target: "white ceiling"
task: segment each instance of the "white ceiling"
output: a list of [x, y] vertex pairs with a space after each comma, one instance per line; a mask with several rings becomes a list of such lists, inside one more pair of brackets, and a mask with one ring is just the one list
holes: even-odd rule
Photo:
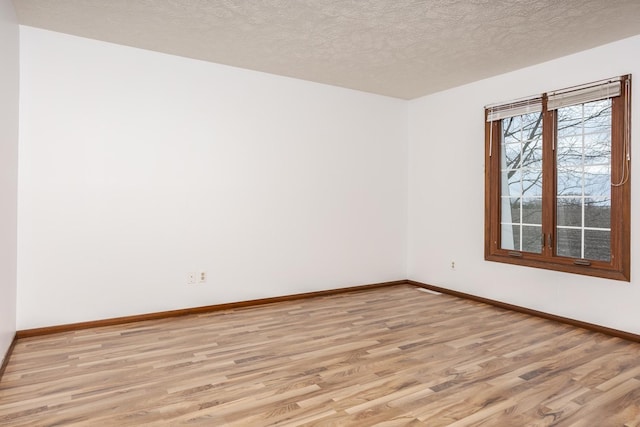
[[634, 35], [640, 34], [640, 0], [194, 0], [13, 0], [21, 24], [151, 50], [406, 99], [410, 99], [576, 52]]

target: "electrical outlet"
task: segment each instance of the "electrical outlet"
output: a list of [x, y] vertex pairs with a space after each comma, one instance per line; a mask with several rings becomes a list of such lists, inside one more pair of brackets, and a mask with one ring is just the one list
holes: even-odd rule
[[450, 268], [451, 270], [455, 270], [456, 269], [455, 262], [456, 261], [451, 261]]
[[207, 279], [207, 272], [203, 270], [199, 272], [198, 281], [198, 283], [206, 283]]
[[197, 276], [198, 276], [196, 272], [189, 272], [187, 276], [187, 283], [190, 284], [196, 284], [197, 282]]

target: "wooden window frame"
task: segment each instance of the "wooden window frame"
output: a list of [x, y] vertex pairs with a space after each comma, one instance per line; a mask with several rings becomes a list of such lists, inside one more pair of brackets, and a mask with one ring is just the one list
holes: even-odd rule
[[547, 111], [547, 94], [542, 95], [543, 130], [542, 128], [543, 161], [542, 206], [542, 229], [543, 241], [541, 254], [500, 248], [501, 237], [500, 216], [501, 203], [500, 166], [500, 155], [492, 155], [491, 150], [498, 154], [501, 141], [501, 120], [486, 122], [490, 109], [485, 110], [485, 260], [565, 272], [623, 281], [630, 281], [631, 173], [630, 146], [631, 108], [630, 91], [631, 75], [621, 76], [621, 95], [612, 98], [611, 157], [611, 183], [624, 182], [621, 186], [611, 186], [611, 262], [579, 259], [556, 255], [556, 187], [555, 132], [557, 110]]

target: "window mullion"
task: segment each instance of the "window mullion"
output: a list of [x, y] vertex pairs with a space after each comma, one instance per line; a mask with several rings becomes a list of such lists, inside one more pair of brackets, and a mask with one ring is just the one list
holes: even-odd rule
[[542, 229], [544, 245], [542, 252], [542, 256], [549, 258], [553, 257], [555, 253], [556, 237], [555, 225], [556, 197], [556, 166], [555, 145], [556, 111], [547, 111], [547, 98], [545, 94], [543, 98], [543, 158], [542, 203]]

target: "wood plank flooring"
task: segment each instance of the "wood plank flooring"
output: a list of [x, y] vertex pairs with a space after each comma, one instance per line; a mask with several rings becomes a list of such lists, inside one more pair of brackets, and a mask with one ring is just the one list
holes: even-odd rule
[[640, 344], [446, 295], [433, 295], [405, 285], [175, 318], [104, 327], [19, 340], [0, 384], [0, 426], [347, 426], [640, 426]]

